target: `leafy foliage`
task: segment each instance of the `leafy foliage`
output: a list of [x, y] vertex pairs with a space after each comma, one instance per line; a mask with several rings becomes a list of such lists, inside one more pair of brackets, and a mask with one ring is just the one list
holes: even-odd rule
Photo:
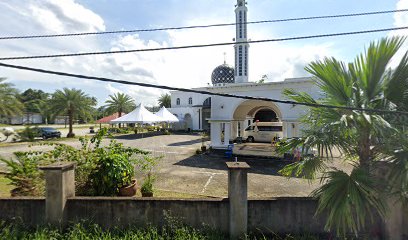
[[25, 111], [28, 112], [32, 112], [39, 113], [39, 108], [36, 106], [42, 102], [46, 102], [49, 98], [49, 94], [42, 91], [43, 90], [38, 90], [29, 88], [22, 93], [18, 95], [19, 100], [24, 104]]
[[51, 107], [51, 111], [56, 115], [60, 114], [64, 114], [68, 115], [69, 123], [69, 132], [67, 137], [74, 137], [73, 128], [72, 129], [73, 119], [81, 117], [84, 119], [91, 117], [91, 113], [94, 111], [92, 107], [96, 105], [96, 99], [92, 98], [87, 95], [81, 90], [73, 88], [73, 89], [64, 88], [63, 90], [57, 90], [52, 96]]
[[154, 191], [153, 186], [154, 180], [155, 182], [155, 177], [149, 173], [146, 178], [145, 178], [143, 183], [141, 187], [141, 190], [142, 194], [147, 193], [153, 193]]
[[[373, 178], [366, 170], [360, 167], [355, 167], [350, 175], [343, 171], [334, 169], [325, 173], [321, 180], [324, 182], [323, 186], [312, 193], [313, 196], [319, 199], [319, 203], [317, 213], [324, 213], [327, 209], [328, 213], [328, 221], [325, 226], [328, 228], [335, 226], [337, 234], [339, 235], [343, 234], [344, 229], [349, 229], [354, 232], [358, 232], [364, 227], [367, 215], [372, 221], [377, 213], [385, 217], [386, 208], [383, 202], [377, 195], [375, 180]], [[371, 210], [376, 208], [377, 212]]]
[[[323, 171], [322, 185], [313, 195], [319, 199], [319, 206], [318, 213], [329, 211], [327, 229], [336, 229], [339, 234], [344, 234], [350, 230], [356, 234], [363, 229], [366, 224], [373, 220], [372, 214], [384, 215], [385, 203], [381, 192], [392, 189], [402, 195], [408, 191], [407, 141], [400, 141], [406, 138], [406, 119], [402, 121], [391, 114], [387, 115], [360, 111], [315, 107], [310, 107], [302, 120], [306, 127], [302, 138], [288, 140], [277, 148], [281, 153], [300, 148], [304, 156], [312, 149], [316, 149], [316, 154], [284, 168], [280, 172], [287, 176], [300, 176], [308, 178], [313, 178]], [[370, 44], [365, 53], [359, 55], [352, 63], [346, 64], [333, 58], [326, 58], [322, 61], [313, 62], [305, 69], [312, 74], [321, 92], [318, 100], [306, 93], [287, 89], [283, 93], [291, 99], [300, 102], [325, 104], [337, 106], [389, 110], [406, 110], [408, 91], [408, 57], [406, 53], [395, 70], [390, 70], [388, 66], [392, 58], [401, 46], [405, 39], [398, 37], [384, 39]], [[340, 151], [353, 169], [350, 175], [336, 169], [329, 168], [329, 164], [333, 159], [333, 151]], [[378, 160], [387, 161], [394, 170], [385, 175], [381, 176], [373, 174], [378, 170]], [[385, 185], [377, 184], [381, 177]]]
[[0, 161], [6, 164], [6, 165], [10, 171], [6, 174], [6, 178], [10, 180], [12, 185], [16, 187], [12, 191], [13, 196], [33, 196], [41, 195], [44, 190], [44, 186], [43, 173], [38, 170], [39, 164], [43, 162], [36, 152], [15, 152], [16, 160], [11, 159], [7, 160], [0, 157]]
[[159, 106], [161, 107], [165, 106], [163, 107], [170, 108], [171, 106], [171, 98], [170, 94], [165, 93], [167, 94], [163, 94], [159, 97], [158, 102]]
[[27, 142], [25, 141], [31, 142], [35, 141], [35, 138], [38, 137], [39, 137], [39, 131], [38, 127], [26, 126], [22, 131], [18, 133], [18, 137], [20, 138], [20, 141]]
[[[40, 186], [36, 184], [39, 183], [43, 186], [43, 177], [38, 166], [60, 161], [71, 161], [76, 163], [75, 178], [77, 195], [115, 195], [120, 187], [129, 184], [134, 174], [134, 165], [138, 163], [142, 163], [144, 158], [137, 157], [149, 154], [150, 153], [136, 148], [126, 147], [112, 139], [107, 146], [102, 146], [102, 139], [107, 133], [107, 129], [103, 128], [90, 139], [84, 138], [80, 138], [81, 147], [78, 149], [62, 143], [41, 143], [37, 145], [44, 146], [52, 146], [54, 149], [47, 151], [34, 151], [18, 153], [19, 161], [15, 162], [12, 160], [2, 160], [9, 166], [11, 173], [6, 176], [13, 181], [13, 185], [17, 186], [24, 185], [27, 179], [33, 182], [32, 185]], [[31, 191], [26, 195], [38, 195], [40, 192]], [[41, 181], [36, 180], [41, 179]]]
[[18, 91], [13, 86], [13, 84], [4, 82], [6, 78], [0, 78], [0, 116], [14, 116], [19, 114], [22, 113], [24, 106], [18, 98], [17, 95], [18, 95]]

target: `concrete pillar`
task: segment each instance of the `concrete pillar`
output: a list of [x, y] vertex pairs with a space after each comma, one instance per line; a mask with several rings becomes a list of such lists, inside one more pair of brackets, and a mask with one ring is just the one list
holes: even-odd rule
[[231, 136], [231, 123], [225, 123], [224, 136], [224, 145], [227, 145], [225, 146], [229, 145], [229, 141]]
[[247, 184], [247, 172], [250, 167], [247, 163], [243, 162], [227, 162], [228, 170], [228, 187], [229, 209], [229, 229], [230, 239], [235, 239], [244, 238], [247, 232], [248, 216]]
[[39, 168], [45, 172], [46, 190], [46, 222], [52, 225], [57, 226], [61, 226], [66, 223], [65, 218], [66, 216], [65, 209], [67, 198], [74, 197], [75, 195], [75, 177], [74, 173], [75, 163], [71, 162], [61, 162], [45, 166]]
[[220, 146], [221, 144], [221, 124], [218, 122], [212, 122], [211, 125], [211, 145], [214, 146]]

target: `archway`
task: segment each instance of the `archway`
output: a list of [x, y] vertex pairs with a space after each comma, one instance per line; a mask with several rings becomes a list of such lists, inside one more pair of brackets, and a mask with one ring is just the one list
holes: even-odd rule
[[186, 130], [190, 130], [194, 129], [191, 127], [193, 127], [192, 118], [190, 114], [188, 112], [186, 115], [185, 113], [184, 120], [185, 128]]
[[244, 130], [250, 125], [258, 120], [260, 122], [275, 122], [280, 123], [282, 118], [282, 114], [279, 108], [275, 103], [269, 102], [253, 100], [248, 100], [240, 103], [236, 108], [233, 114], [232, 131], [232, 136], [236, 138], [237, 137], [244, 137]]
[[264, 108], [257, 111], [254, 116], [254, 121], [265, 122], [277, 122], [279, 121], [277, 116], [276, 112], [268, 108]]

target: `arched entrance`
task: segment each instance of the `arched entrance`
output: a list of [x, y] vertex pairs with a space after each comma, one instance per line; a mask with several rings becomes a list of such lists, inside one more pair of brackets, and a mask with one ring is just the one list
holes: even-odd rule
[[193, 124], [191, 115], [188, 112], [186, 115], [185, 113], [184, 119], [185, 129], [188, 130], [188, 129], [192, 130], [193, 128], [192, 129]]
[[269, 126], [264, 128], [266, 132], [267, 131], [276, 131], [276, 129], [279, 129], [279, 135], [283, 135], [283, 128], [281, 124], [282, 115], [280, 110], [278, 106], [271, 102], [260, 101], [254, 100], [247, 100], [238, 105], [235, 110], [233, 116], [232, 128], [231, 134], [233, 138], [241, 137], [245, 137], [244, 130], [254, 122], [274, 122], [273, 126], [280, 126], [280, 128], [273, 128]]
[[257, 111], [254, 116], [254, 121], [265, 122], [277, 122], [279, 121], [277, 116], [276, 112], [268, 108], [264, 108]]

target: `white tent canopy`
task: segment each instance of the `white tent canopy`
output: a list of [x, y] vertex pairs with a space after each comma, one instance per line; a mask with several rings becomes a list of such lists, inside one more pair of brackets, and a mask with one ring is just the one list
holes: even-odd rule
[[141, 104], [131, 112], [119, 118], [112, 120], [111, 123], [150, 123], [161, 122], [164, 120], [149, 111]]
[[155, 115], [161, 118], [163, 122], [169, 122], [167, 123], [175, 122], [179, 122], [179, 119], [174, 115], [170, 112], [163, 106]]

